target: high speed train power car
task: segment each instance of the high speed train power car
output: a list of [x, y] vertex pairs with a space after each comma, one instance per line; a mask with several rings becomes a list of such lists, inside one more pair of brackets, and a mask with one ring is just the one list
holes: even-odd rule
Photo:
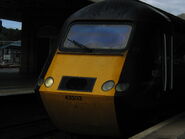
[[139, 1], [129, 0], [113, 0], [92, 4], [79, 10], [68, 18], [63, 28], [58, 47], [54, 55], [47, 62], [40, 77], [39, 81], [44, 80], [44, 82], [39, 82], [38, 89], [45, 107], [54, 123], [62, 130], [67, 132], [81, 134], [119, 137], [126, 134], [127, 130], [133, 129], [136, 125], [145, 124], [145, 122], [155, 110], [165, 105], [169, 107], [181, 105], [181, 100], [184, 96], [185, 64], [185, 21], [161, 10]]

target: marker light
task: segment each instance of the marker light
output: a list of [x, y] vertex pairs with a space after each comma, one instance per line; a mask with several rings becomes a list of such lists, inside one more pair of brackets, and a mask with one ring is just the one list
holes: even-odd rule
[[102, 86], [102, 90], [104, 91], [108, 91], [112, 89], [113, 88], [115, 84], [114, 81], [110, 80], [111, 81], [106, 81]]
[[44, 85], [49, 88], [50, 87], [53, 85], [54, 81], [55, 80], [51, 77], [49, 77], [44, 81]]
[[127, 90], [128, 90], [129, 86], [129, 84], [127, 83], [120, 83], [116, 85], [116, 91], [119, 92], [123, 92]]
[[44, 82], [44, 80], [43, 79], [39, 79], [37, 83], [38, 86], [41, 86]]

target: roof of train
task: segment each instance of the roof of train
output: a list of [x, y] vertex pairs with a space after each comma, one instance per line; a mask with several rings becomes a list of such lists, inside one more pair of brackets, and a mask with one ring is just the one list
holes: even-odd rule
[[109, 0], [101, 2], [93, 4], [92, 4], [83, 8], [75, 13], [68, 19], [68, 23], [74, 21], [81, 20], [79, 21], [86, 20], [84, 21], [98, 20], [102, 21], [104, 20], [108, 20], [110, 21], [115, 20], [119, 21], [123, 20], [134, 21], [158, 21], [163, 22], [161, 21], [168, 22], [173, 22], [179, 24], [184, 24], [185, 26], [185, 21], [181, 19], [162, 10], [152, 6], [140, 1], [136, 0]]

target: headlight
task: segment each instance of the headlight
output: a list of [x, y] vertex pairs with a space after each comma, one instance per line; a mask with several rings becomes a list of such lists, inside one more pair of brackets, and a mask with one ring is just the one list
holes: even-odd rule
[[44, 82], [44, 80], [43, 79], [39, 79], [37, 83], [38, 86], [41, 86]]
[[51, 77], [49, 77], [44, 81], [44, 85], [49, 88], [50, 87], [53, 85], [54, 81], [55, 80]]
[[119, 92], [123, 92], [127, 90], [128, 90], [129, 86], [129, 84], [127, 83], [120, 83], [116, 85], [116, 91]]
[[110, 80], [111, 81], [106, 81], [102, 86], [102, 90], [104, 91], [108, 91], [112, 89], [113, 88], [115, 84], [114, 81]]

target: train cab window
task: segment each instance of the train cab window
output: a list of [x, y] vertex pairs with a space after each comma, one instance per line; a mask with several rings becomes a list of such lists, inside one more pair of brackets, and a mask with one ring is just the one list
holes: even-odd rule
[[127, 44], [129, 37], [131, 33], [132, 27], [129, 25], [106, 25], [100, 24], [102, 25], [96, 24], [75, 24], [71, 26], [71, 27], [64, 42], [64, 44], [62, 48], [66, 49], [81, 50], [87, 49], [96, 50], [121, 50], [125, 48]]

